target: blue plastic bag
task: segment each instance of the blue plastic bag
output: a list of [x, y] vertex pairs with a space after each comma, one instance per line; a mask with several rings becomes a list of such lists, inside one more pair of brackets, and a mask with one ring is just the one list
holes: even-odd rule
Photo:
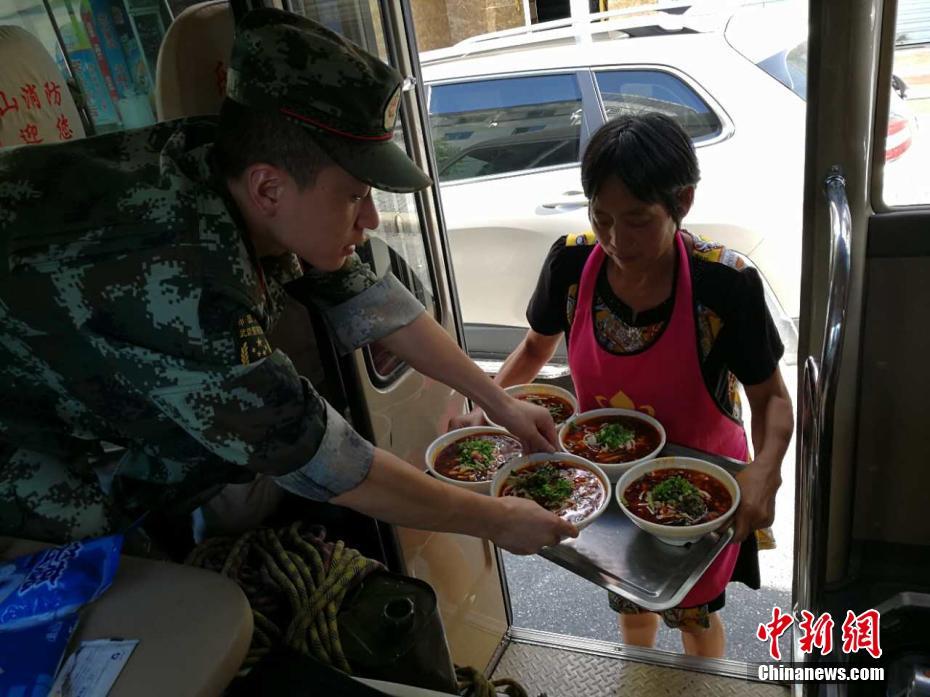
[[82, 606], [95, 600], [110, 586], [118, 566], [123, 535], [74, 542], [18, 558], [0, 565], [0, 633], [47, 623], [74, 613]]
[[77, 614], [71, 614], [63, 618], [18, 630], [0, 632], [0, 695], [17, 695], [23, 697], [45, 697], [52, 688], [59, 665], [78, 620]]

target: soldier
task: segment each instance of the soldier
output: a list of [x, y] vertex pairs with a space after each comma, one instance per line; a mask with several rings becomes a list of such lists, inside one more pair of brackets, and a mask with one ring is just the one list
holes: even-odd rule
[[[430, 181], [391, 140], [401, 91], [401, 74], [318, 24], [277, 10], [261, 9], [246, 15], [237, 32], [221, 117], [182, 120], [66, 144], [14, 149], [0, 158], [0, 534], [58, 541], [111, 532], [148, 510], [190, 510], [230, 482], [245, 482], [261, 472], [285, 490], [307, 498], [331, 501], [400, 525], [481, 535], [516, 553], [528, 553], [578, 531], [529, 500], [485, 498], [438, 482], [361, 438], [265, 338], [282, 308], [286, 283], [298, 283], [321, 309], [343, 351], [377, 339], [412, 366], [471, 397], [533, 449], [551, 449], [555, 430], [546, 410], [510, 399], [471, 362], [394, 277], [377, 278], [353, 252], [379, 220], [370, 189], [410, 192], [426, 187]], [[101, 440], [125, 447], [115, 467], [102, 468]]]

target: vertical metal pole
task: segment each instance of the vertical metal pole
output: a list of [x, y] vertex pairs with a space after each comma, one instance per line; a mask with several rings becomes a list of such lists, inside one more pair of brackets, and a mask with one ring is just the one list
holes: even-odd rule
[[571, 0], [570, 7], [572, 22], [575, 32], [576, 42], [583, 44], [587, 44], [591, 43], [590, 25], [590, 13], [589, 0]]
[[530, 4], [529, 0], [522, 0], [522, 3], [524, 15], [524, 25], [528, 28], [531, 24], [531, 17]]
[[94, 136], [96, 133], [94, 124], [91, 118], [89, 110], [86, 105], [86, 95], [84, 95], [73, 66], [60, 30], [51, 7], [49, 0], [43, 0], [44, 6], [56, 37], [56, 40], [69, 74], [66, 79], [70, 79], [85, 98], [84, 103], [76, 106], [82, 121], [85, 132], [87, 136]]

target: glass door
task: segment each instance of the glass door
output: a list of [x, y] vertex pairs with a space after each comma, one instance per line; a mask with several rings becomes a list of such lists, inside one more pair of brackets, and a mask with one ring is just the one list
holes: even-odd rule
[[[484, 668], [489, 662], [507, 630], [508, 623], [496, 551], [490, 543], [469, 537], [396, 528], [387, 531], [396, 539], [404, 572], [429, 582], [436, 591], [453, 658], [458, 663]], [[352, 406], [355, 418], [362, 416], [372, 441], [425, 471], [424, 451], [432, 440], [447, 429], [448, 420], [463, 410], [463, 399], [441, 383], [427, 379], [406, 366], [378, 344], [357, 352], [349, 367], [350, 388], [360, 397]], [[390, 271], [409, 287], [446, 331], [459, 338], [458, 318], [434, 189], [416, 194], [374, 193], [381, 216], [381, 226], [371, 233], [371, 243], [359, 252], [380, 275]], [[422, 113], [422, 92], [418, 82], [413, 48], [408, 42], [405, 12], [399, 2], [364, 0], [339, 0], [331, 2], [290, 1], [290, 9], [323, 23], [381, 57], [407, 76], [395, 138], [426, 171], [432, 171]]]

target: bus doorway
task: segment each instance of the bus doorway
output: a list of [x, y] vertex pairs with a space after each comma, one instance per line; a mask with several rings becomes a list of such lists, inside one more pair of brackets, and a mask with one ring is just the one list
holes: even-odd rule
[[[799, 311], [801, 222], [808, 37], [806, 3], [776, 3], [732, 9], [700, 5], [628, 3], [631, 7], [554, 22], [531, 22], [476, 36], [462, 36], [463, 26], [449, 22], [457, 43], [441, 46], [440, 19], [419, 14], [414, 2], [414, 21], [423, 69], [444, 214], [469, 353], [493, 375], [523, 339], [544, 261], [557, 244], [591, 228], [587, 201], [581, 190], [580, 158], [593, 132], [606, 120], [651, 110], [666, 114], [684, 125], [694, 144], [701, 172], [693, 207], [682, 226], [722, 246], [708, 253], [715, 263], [732, 269], [753, 267], [762, 279], [767, 307], [782, 348], [776, 361], [787, 385], [797, 384], [797, 320]], [[589, 580], [539, 557], [504, 556], [515, 627], [613, 643], [621, 642], [616, 613], [608, 605], [606, 592]], [[759, 552], [762, 589], [730, 583], [726, 607], [719, 612], [726, 627], [726, 658], [745, 663], [769, 659], [769, 647], [755, 637], [759, 624], [771, 618], [773, 608], [790, 608], [793, 571], [794, 500], [794, 442], [785, 457], [773, 531], [776, 548]], [[564, 346], [559, 346], [537, 380], [573, 390]], [[719, 401], [751, 433], [752, 413], [744, 393]], [[656, 645], [663, 659], [682, 652], [680, 632], [660, 626]], [[622, 324], [625, 335], [643, 336], [659, 323]], [[702, 335], [704, 357], [713, 356], [714, 331]], [[701, 310], [712, 324], [721, 308], [709, 306]], [[744, 173], [759, 169], [764, 161], [764, 184]], [[559, 148], [571, 150], [571, 155], [558, 160]]]
[[[800, 156], [804, 173], [799, 207], [783, 213], [800, 218], [798, 246], [773, 246], [768, 235], [744, 237], [760, 255], [759, 268], [793, 255], [802, 261], [802, 283], [792, 305], [789, 286], [762, 275], [783, 313], [772, 312], [789, 356], [792, 319], [801, 319], [794, 364], [786, 359], [782, 367], [797, 399], [800, 436], [796, 463], [786, 462], [779, 503], [797, 501], [797, 525], [786, 525], [785, 507], [776, 516], [777, 552], [796, 562], [789, 594], [783, 574], [759, 623], [771, 618], [772, 607], [844, 617], [877, 608], [891, 623], [882, 625], [883, 667], [905, 686], [928, 661], [924, 636], [930, 563], [925, 498], [929, 445], [921, 405], [929, 381], [924, 357], [930, 348], [922, 325], [930, 299], [927, 240], [930, 199], [913, 192], [893, 192], [889, 153], [920, 152], [916, 128], [894, 108], [895, 0], [853, 4], [812, 2], [805, 80], [808, 105]], [[392, 569], [426, 580], [435, 588], [454, 661], [475, 666], [493, 677], [516, 677], [532, 694], [645, 695], [656, 693], [785, 695], [790, 680], [747, 672], [749, 657], [719, 661], [682, 657], [667, 651], [641, 651], [572, 630], [563, 607], [603, 606], [603, 592], [595, 587], [588, 603], [576, 587], [562, 586], [550, 562], [506, 557], [482, 539], [394, 528], [368, 519], [353, 525]], [[467, 282], [458, 265], [447, 209], [444, 229], [439, 194], [447, 164], [454, 190], [476, 178], [517, 198], [507, 184], [512, 167], [528, 162], [551, 182], [528, 187], [547, 222], [579, 213], [579, 191], [559, 179], [573, 162], [565, 162], [563, 144], [540, 137], [550, 116], [535, 104], [506, 104], [481, 111], [481, 119], [443, 107], [417, 57], [412, 21], [418, 11], [406, 2], [298, 3], [276, 3], [332, 25], [407, 74], [397, 138], [441, 186], [425, 193], [379, 199], [383, 222], [364, 253], [377, 273], [394, 272], [460, 344], [470, 334], [486, 343], [480, 359], [497, 362], [514, 326], [472, 322], [455, 281]], [[376, 346], [341, 359], [332, 355], [319, 373], [330, 385], [334, 402], [368, 438], [418, 466], [426, 447], [464, 409], [460, 395], [418, 374]], [[683, 68], [671, 71], [662, 86], [691, 104], [707, 148], [736, 143], [739, 116]], [[598, 81], [585, 64], [567, 65], [572, 75], [588, 73], [585, 90], [559, 95], [557, 83], [548, 85], [560, 106], [569, 105], [570, 153], [585, 143], [608, 103], [590, 107], [582, 96], [598, 95]], [[506, 163], [494, 159], [503, 149], [467, 124], [478, 119], [486, 129], [498, 128], [517, 106], [522, 117], [538, 119], [523, 132]], [[500, 225], [480, 245], [488, 268], [500, 259], [535, 268], [526, 246], [511, 254], [501, 252], [514, 228]], [[663, 17], [661, 22], [628, 25], [620, 43], [659, 38], [658, 34], [702, 35], [692, 27]], [[883, 694], [884, 685], [873, 680], [850, 688], [834, 684], [796, 686], [809, 694]], [[300, 358], [309, 332], [326, 350], [326, 332], [300, 316], [288, 327], [302, 341], [294, 351]], [[782, 55], [785, 79], [770, 87], [796, 95], [799, 52]], [[838, 640], [833, 656], [798, 651], [797, 662], [851, 661]], [[765, 141], [772, 168], [798, 155]], [[619, 108], [625, 83], [614, 75], [602, 79], [616, 86], [612, 108]], [[904, 77], [907, 95], [921, 94], [922, 78]], [[930, 170], [924, 165], [897, 181], [909, 185]], [[747, 234], [741, 225], [719, 228], [734, 241]], [[537, 77], [541, 66], [523, 64], [520, 78]], [[446, 120], [441, 133], [432, 128], [431, 108]], [[434, 75], [436, 89], [458, 78]], [[555, 366], [547, 377], [565, 382], [565, 373]], [[491, 199], [470, 194], [473, 209]], [[741, 639], [757, 648], [765, 645], [750, 634]], [[742, 70], [759, 68], [743, 53]], [[542, 622], [541, 607], [554, 624], [525, 627]], [[536, 591], [523, 606], [518, 593]], [[791, 638], [790, 632], [781, 638], [785, 655]], [[483, 61], [490, 71], [497, 58]], [[828, 175], [830, 199], [823, 194]]]

